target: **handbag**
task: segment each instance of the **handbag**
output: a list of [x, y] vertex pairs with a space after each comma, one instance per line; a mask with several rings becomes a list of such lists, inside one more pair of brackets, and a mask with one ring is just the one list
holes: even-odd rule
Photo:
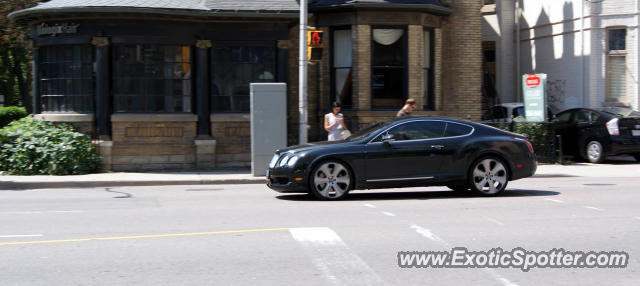
[[347, 129], [345, 129], [341, 131], [340, 136], [341, 139], [344, 140], [351, 136], [351, 132]]

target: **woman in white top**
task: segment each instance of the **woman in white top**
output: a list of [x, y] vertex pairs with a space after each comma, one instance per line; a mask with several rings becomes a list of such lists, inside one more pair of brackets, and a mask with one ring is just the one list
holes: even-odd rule
[[340, 112], [341, 108], [341, 104], [338, 102], [332, 102], [332, 113], [327, 113], [324, 117], [324, 128], [328, 133], [328, 141], [332, 141], [341, 140], [341, 132], [345, 129], [344, 118]]

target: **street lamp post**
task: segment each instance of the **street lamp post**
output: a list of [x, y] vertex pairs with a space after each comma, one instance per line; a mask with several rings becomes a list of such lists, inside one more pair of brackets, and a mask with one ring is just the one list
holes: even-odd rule
[[300, 8], [299, 40], [299, 113], [299, 144], [307, 143], [307, 70], [306, 47], [307, 14], [307, 0], [299, 0]]

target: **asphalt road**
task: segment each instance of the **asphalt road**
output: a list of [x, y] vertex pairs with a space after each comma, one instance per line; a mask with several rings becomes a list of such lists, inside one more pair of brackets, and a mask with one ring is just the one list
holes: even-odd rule
[[[216, 185], [0, 191], [0, 285], [350, 285], [636, 285], [640, 279], [640, 199], [639, 178], [532, 178], [511, 182], [505, 195], [492, 198], [461, 196], [441, 187], [386, 190], [353, 193], [349, 200], [336, 202], [316, 201], [305, 195], [276, 193], [261, 185]], [[402, 251], [449, 251], [453, 247], [465, 247], [474, 252], [498, 247], [509, 250], [518, 247], [533, 251], [548, 251], [555, 248], [576, 251], [626, 251], [630, 258], [627, 268], [573, 268], [569, 269], [537, 268], [524, 272], [519, 269], [457, 268], [399, 268], [397, 252]]]

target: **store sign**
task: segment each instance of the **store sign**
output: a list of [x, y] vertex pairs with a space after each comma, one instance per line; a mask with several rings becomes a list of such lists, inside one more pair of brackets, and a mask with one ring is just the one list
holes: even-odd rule
[[526, 74], [522, 76], [523, 82], [523, 86], [522, 84], [523, 92], [526, 122], [540, 122], [546, 120], [546, 94], [545, 89], [547, 74]]
[[46, 23], [42, 23], [36, 27], [36, 31], [38, 36], [50, 36], [54, 37], [59, 34], [76, 34], [78, 31], [79, 24], [65, 23], [53, 25], [49, 25]]

